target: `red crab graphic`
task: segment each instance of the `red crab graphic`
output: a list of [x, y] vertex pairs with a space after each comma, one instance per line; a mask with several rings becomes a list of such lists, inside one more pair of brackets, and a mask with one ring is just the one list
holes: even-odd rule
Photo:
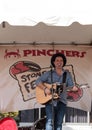
[[79, 84], [75, 85], [78, 86], [78, 91], [76, 92], [71, 91], [67, 91], [67, 100], [73, 102], [80, 100], [80, 99], [83, 95], [83, 89], [88, 88], [89, 88], [88, 84], [78, 85]]

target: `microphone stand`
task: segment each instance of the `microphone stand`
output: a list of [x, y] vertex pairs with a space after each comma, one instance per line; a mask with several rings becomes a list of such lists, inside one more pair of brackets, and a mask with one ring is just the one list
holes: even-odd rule
[[51, 81], [52, 87], [51, 85], [51, 90], [52, 100], [51, 98], [52, 106], [52, 130], [56, 129], [54, 127], [54, 92], [53, 85], [53, 81], [52, 68], [54, 67], [51, 66], [49, 67], [41, 68], [42, 69], [49, 69], [50, 67], [51, 74]]
[[53, 79], [52, 70], [52, 66], [50, 66], [51, 70], [51, 84], [52, 84], [51, 88], [52, 100], [52, 130], [54, 130], [54, 101], [53, 103], [54, 99], [54, 94], [53, 83]]

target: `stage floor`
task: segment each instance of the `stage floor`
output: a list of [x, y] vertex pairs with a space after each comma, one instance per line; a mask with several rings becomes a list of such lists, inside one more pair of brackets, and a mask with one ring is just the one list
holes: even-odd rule
[[[75, 123], [77, 124], [73, 123], [72, 124], [70, 123], [65, 123], [67, 124], [63, 124], [63, 129], [61, 130], [92, 130], [92, 124], [82, 123]], [[35, 129], [33, 129], [34, 125], [33, 123], [20, 123], [19, 128], [18, 130], [31, 130], [35, 130]], [[37, 129], [36, 130], [46, 130], [44, 128], [42, 129], [43, 128], [39, 129], [35, 128]]]

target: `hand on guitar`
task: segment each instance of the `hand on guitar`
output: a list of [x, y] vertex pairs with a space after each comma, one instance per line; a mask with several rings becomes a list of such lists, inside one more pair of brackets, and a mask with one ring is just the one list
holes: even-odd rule
[[76, 86], [75, 86], [71, 89], [70, 90], [70, 91], [77, 92], [78, 91], [78, 87]]
[[44, 90], [45, 95], [50, 95], [51, 94], [51, 90], [49, 88], [45, 87]]
[[62, 92], [64, 90], [62, 89], [61, 89], [58, 95], [59, 88], [59, 86], [57, 90], [57, 85], [55, 84], [49, 84], [45, 83], [43, 84], [38, 84], [40, 85], [36, 87], [36, 98], [39, 103], [43, 104], [51, 100], [52, 98], [57, 99], [59, 98], [59, 94]]

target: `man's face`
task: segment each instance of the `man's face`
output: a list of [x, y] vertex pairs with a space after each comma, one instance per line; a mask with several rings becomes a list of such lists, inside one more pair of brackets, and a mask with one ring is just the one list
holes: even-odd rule
[[59, 56], [58, 58], [57, 56], [54, 62], [55, 68], [62, 68], [64, 63], [63, 60], [63, 58]]

